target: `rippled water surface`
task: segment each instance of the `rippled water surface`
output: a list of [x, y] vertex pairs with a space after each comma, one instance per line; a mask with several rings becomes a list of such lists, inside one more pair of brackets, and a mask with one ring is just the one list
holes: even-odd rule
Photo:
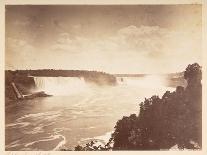
[[[6, 150], [57, 150], [64, 146], [72, 148], [78, 144], [83, 144], [92, 139], [97, 139], [104, 143], [110, 137], [110, 133], [112, 132], [117, 120], [132, 113], [138, 114], [139, 108], [139, 103], [144, 100], [145, 97], [149, 97], [154, 94], [161, 95], [167, 90], [172, 90], [175, 88], [169, 88], [165, 87], [165, 84], [158, 81], [153, 81], [149, 78], [135, 78], [131, 79], [124, 79], [123, 83], [120, 82], [117, 86], [107, 86], [101, 87], [84, 84], [82, 80], [79, 85], [76, 79], [76, 85], [73, 85], [75, 92], [72, 87], [66, 88], [64, 83], [60, 84], [52, 82], [50, 78], [48, 85], [50, 85], [49, 91], [52, 95], [54, 89], [54, 96], [50, 97], [38, 98], [31, 100], [25, 100], [16, 102], [6, 107]], [[61, 93], [58, 94], [57, 90], [61, 90]], [[44, 85], [45, 89], [48, 87]]]

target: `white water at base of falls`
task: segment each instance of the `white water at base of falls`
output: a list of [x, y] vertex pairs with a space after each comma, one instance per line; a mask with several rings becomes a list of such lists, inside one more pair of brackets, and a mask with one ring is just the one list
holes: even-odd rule
[[74, 94], [76, 94], [87, 90], [88, 86], [85, 82], [84, 78], [82, 77], [34, 77], [34, 79], [37, 91], [43, 91], [48, 94], [58, 96], [64, 96]]

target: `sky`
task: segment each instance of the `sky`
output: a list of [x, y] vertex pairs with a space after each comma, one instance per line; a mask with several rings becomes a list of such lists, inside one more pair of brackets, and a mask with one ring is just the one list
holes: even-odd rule
[[201, 63], [202, 49], [201, 45], [202, 37], [202, 14], [201, 5], [197, 4], [191, 5], [183, 5], [64, 5], [41, 5], [6, 5], [6, 21], [5, 19], [6, 34], [5, 38], [6, 42], [6, 49], [5, 53], [6, 69], [46, 69], [91, 70], [103, 71], [110, 73], [166, 73], [183, 71], [188, 64], [196, 62]]

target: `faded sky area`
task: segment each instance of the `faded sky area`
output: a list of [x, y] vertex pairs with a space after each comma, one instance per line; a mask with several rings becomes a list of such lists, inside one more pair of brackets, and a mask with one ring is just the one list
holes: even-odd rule
[[188, 64], [196, 62], [201, 64], [202, 16], [201, 5], [130, 5], [98, 6], [88, 5], [46, 6], [17, 6], [11, 6], [6, 6], [6, 69], [65, 69], [92, 70], [103, 71], [111, 73], [165, 73], [183, 71]]

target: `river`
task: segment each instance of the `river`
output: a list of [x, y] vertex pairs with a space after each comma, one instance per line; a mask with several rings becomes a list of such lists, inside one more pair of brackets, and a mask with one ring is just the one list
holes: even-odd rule
[[85, 83], [83, 79], [62, 77], [53, 78], [43, 77], [36, 80], [36, 84], [39, 90], [43, 90], [47, 93], [53, 95], [52, 97], [41, 97], [30, 100], [15, 101], [12, 105], [6, 106], [5, 113], [6, 111], [6, 128], [5, 132], [6, 140], [6, 151], [33, 150], [44, 150], [42, 151], [58, 150], [64, 146], [71, 149], [78, 144], [84, 144], [92, 139], [96, 139], [103, 143], [107, 141], [114, 129], [116, 122], [124, 116], [128, 116], [133, 113], [138, 114], [139, 112], [139, 103], [144, 100], [145, 97], [150, 97], [155, 94], [161, 96], [167, 90], [173, 91], [176, 88], [167, 87], [165, 79], [162, 79], [157, 76], [146, 76], [148, 77], [132, 78], [123, 78], [123, 82], [118, 78], [118, 86], [98, 86]]

